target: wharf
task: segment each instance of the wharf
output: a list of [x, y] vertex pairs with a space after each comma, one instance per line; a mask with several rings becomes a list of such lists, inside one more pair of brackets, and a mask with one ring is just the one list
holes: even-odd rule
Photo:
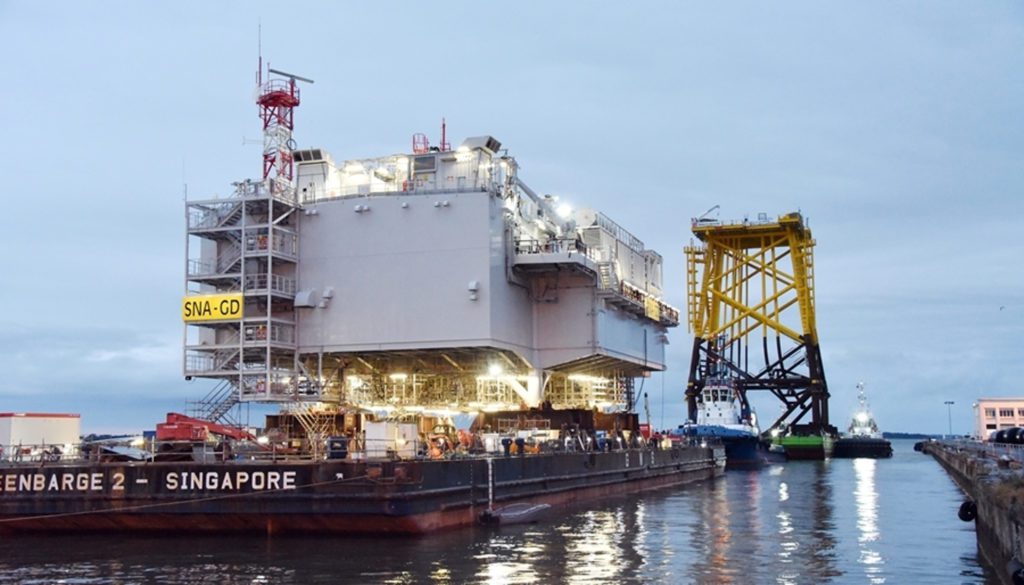
[[951, 441], [927, 441], [921, 444], [923, 452], [934, 457], [963, 491], [968, 501], [974, 504], [977, 539], [980, 551], [1004, 583], [1017, 583], [1024, 575], [1021, 571], [1024, 552], [1022, 537], [1024, 530], [1024, 449], [1018, 445], [1003, 445], [964, 440]]

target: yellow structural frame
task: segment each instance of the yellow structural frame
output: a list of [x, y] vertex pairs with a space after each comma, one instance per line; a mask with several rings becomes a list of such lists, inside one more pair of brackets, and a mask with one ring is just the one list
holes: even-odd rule
[[[813, 236], [799, 213], [790, 213], [773, 222], [740, 222], [729, 224], [695, 222], [692, 232], [703, 244], [684, 248], [687, 259], [688, 327], [697, 337], [713, 342], [724, 337], [728, 345], [744, 339], [759, 329], [764, 337], [773, 332], [799, 343], [817, 344], [817, 336], [814, 303]], [[801, 332], [783, 323], [783, 315], [795, 305], [799, 312]], [[751, 305], [750, 287], [760, 285], [760, 301]]]

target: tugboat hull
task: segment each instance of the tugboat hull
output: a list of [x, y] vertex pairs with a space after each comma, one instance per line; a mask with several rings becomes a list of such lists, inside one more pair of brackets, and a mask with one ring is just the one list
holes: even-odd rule
[[751, 435], [744, 437], [725, 437], [721, 439], [724, 446], [727, 459], [727, 469], [743, 469], [760, 468], [766, 464], [766, 447], [759, 437]]
[[892, 456], [893, 452], [890, 441], [881, 438], [861, 437], [843, 437], [836, 442], [833, 457], [840, 458], [887, 458]]

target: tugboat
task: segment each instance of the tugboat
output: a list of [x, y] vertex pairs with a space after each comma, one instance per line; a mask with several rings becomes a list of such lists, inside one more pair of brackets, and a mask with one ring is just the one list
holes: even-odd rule
[[883, 437], [869, 409], [864, 389], [864, 385], [861, 381], [857, 386], [858, 390], [858, 407], [854, 413], [845, 436], [841, 437], [836, 443], [833, 456], [839, 458], [886, 458], [892, 456], [892, 450], [891, 443]]
[[726, 467], [730, 469], [762, 467], [766, 462], [767, 445], [762, 442], [755, 412], [742, 400], [730, 378], [713, 378], [708, 380], [699, 397], [696, 422], [690, 421], [680, 427], [682, 434], [702, 439], [719, 439], [725, 447]]

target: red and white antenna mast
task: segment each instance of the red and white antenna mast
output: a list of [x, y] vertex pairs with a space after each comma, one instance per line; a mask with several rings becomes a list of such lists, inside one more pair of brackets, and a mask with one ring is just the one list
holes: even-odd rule
[[[293, 152], [295, 145], [292, 135], [294, 128], [294, 110], [300, 103], [300, 93], [296, 82], [300, 81], [312, 84], [313, 80], [270, 68], [267, 69], [268, 76], [264, 83], [262, 76], [262, 58], [260, 55], [260, 70], [258, 75], [259, 91], [257, 101], [263, 126], [263, 181], [268, 182], [273, 193], [286, 193], [292, 188], [293, 176]], [[271, 73], [284, 78], [270, 78]]]

